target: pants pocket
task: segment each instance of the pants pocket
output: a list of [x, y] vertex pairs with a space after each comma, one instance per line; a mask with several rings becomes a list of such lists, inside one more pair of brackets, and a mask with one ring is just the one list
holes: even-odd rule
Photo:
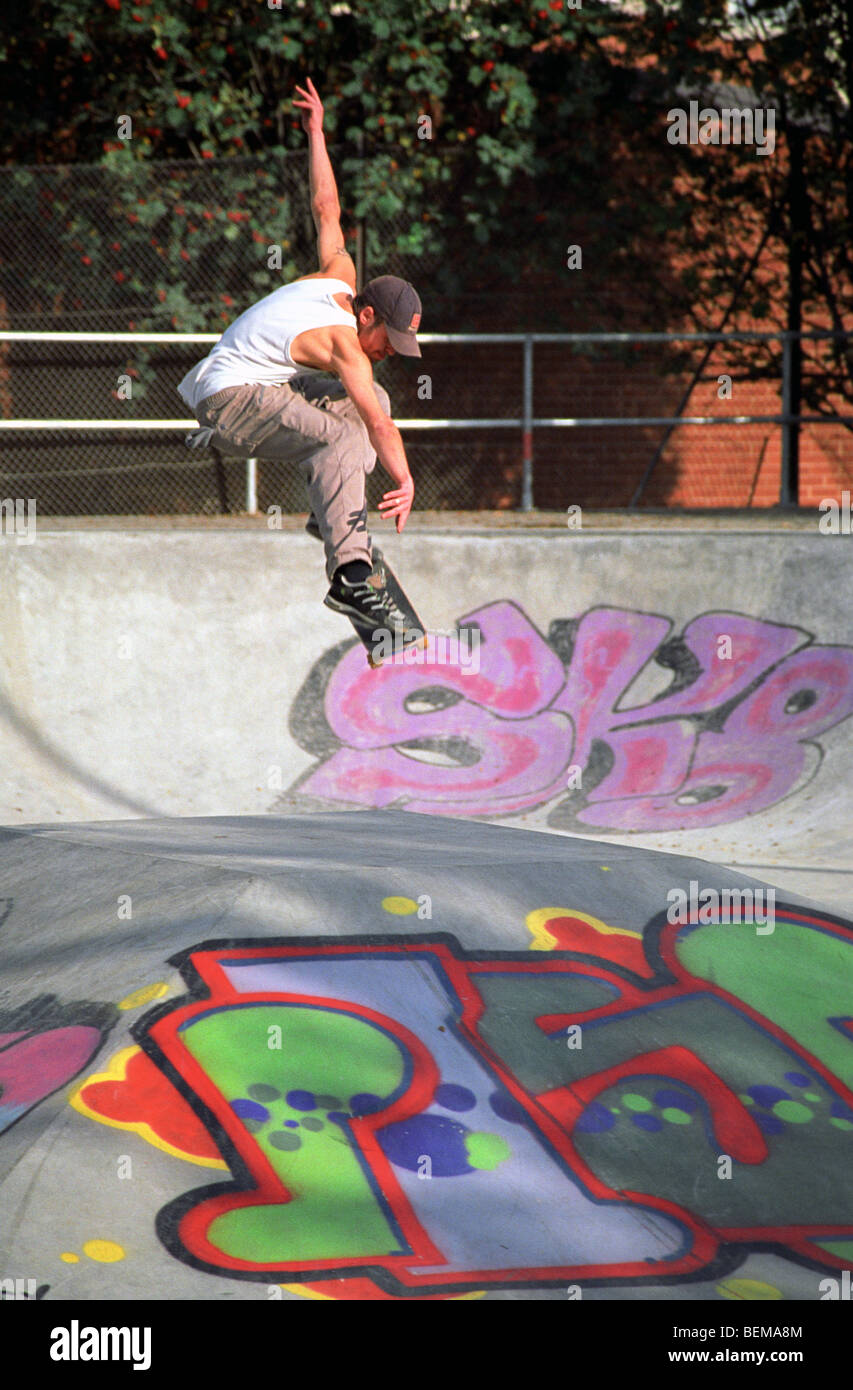
[[233, 443], [242, 447], [251, 444], [261, 422], [258, 410], [260, 393], [265, 389], [261, 387], [254, 387], [246, 393], [241, 392], [220, 409], [212, 422], [217, 432]]

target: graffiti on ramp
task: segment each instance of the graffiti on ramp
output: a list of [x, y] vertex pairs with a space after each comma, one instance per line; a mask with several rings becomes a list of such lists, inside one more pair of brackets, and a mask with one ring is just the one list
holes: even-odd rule
[[670, 618], [634, 610], [597, 606], [575, 620], [555, 620], [545, 638], [517, 604], [498, 600], [462, 618], [459, 638], [432, 639], [425, 652], [398, 653], [375, 672], [365, 668], [362, 649], [344, 643], [319, 659], [290, 709], [290, 728], [296, 742], [318, 760], [286, 794], [326, 805], [395, 808], [461, 817], [505, 818], [546, 806], [552, 829], [625, 833], [699, 829], [731, 822], [774, 805], [805, 786], [820, 768], [820, 736], [853, 713], [853, 648], [819, 644], [803, 629], [729, 612], [704, 613], [675, 634]]
[[[853, 1199], [847, 1176], [853, 1152], [853, 1019], [850, 1012], [853, 928], [836, 918], [777, 906], [772, 937], [704, 910], [680, 925], [662, 913], [641, 932], [611, 926], [587, 914], [550, 906], [529, 913], [530, 950], [466, 952], [450, 934], [209, 942], [174, 958], [190, 991], [139, 1019], [131, 1057], [80, 1086], [77, 1107], [92, 1118], [124, 1127], [182, 1159], [228, 1169], [228, 1179], [189, 1191], [152, 1215], [162, 1242], [180, 1261], [210, 1274], [320, 1290], [334, 1297], [446, 1297], [491, 1288], [627, 1283], [643, 1285], [723, 1278], [755, 1250], [773, 1250], [818, 1270], [844, 1268], [853, 1254]], [[792, 993], [789, 980], [807, 969], [808, 988]]]

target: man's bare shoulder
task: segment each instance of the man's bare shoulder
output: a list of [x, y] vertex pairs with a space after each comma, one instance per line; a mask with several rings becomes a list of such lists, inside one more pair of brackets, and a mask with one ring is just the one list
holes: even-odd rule
[[356, 328], [354, 323], [352, 327], [344, 325], [326, 325], [304, 330], [294, 338], [290, 348], [290, 355], [298, 364], [322, 369], [330, 369], [334, 361], [356, 361], [360, 358], [368, 361], [359, 344]]
[[331, 278], [341, 280], [350, 286], [353, 294], [355, 294], [357, 285], [355, 266], [351, 256], [346, 251], [342, 245], [328, 259], [319, 271], [300, 277], [299, 281], [314, 279]]

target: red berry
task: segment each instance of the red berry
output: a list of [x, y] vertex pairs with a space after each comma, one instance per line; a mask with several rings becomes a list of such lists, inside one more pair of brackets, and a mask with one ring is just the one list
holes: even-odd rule
[[185, 95], [176, 95], [176, 105], [182, 109], [186, 109], [190, 105], [191, 99], [190, 95], [183, 94]]
[[485, 62], [481, 65], [483, 71], [488, 72], [493, 70], [495, 65], [493, 61], [490, 60]]
[[124, 271], [119, 270], [114, 273], [114, 278], [118, 283], [122, 283], [126, 277]]
[[81, 258], [82, 263], [85, 265], [91, 265], [92, 263], [91, 257], [83, 255]]
[[161, 46], [163, 45], [158, 45], [154, 50], [155, 54], [162, 60], [166, 60], [167, 56], [168, 56], [166, 50]]

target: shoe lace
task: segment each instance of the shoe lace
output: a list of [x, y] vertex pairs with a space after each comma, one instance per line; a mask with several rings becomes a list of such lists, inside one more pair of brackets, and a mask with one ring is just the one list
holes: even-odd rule
[[367, 591], [366, 598], [369, 605], [378, 614], [382, 614], [388, 621], [389, 625], [395, 628], [406, 628], [410, 626], [409, 620], [397, 604], [387, 589], [377, 590], [366, 581], [364, 587]]

